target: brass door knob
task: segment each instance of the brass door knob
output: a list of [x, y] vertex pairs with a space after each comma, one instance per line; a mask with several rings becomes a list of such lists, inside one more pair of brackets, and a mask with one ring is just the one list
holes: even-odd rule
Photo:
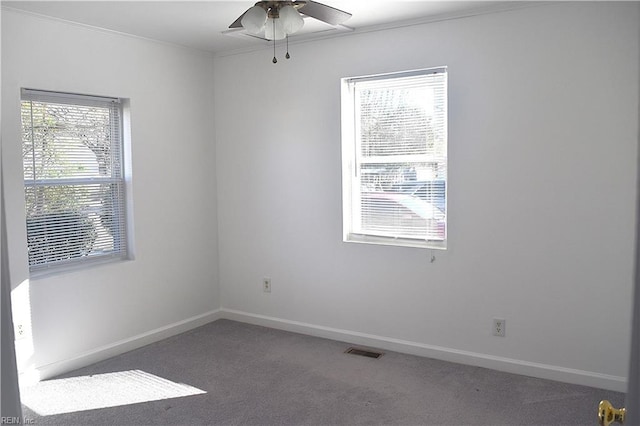
[[625, 419], [626, 410], [625, 408], [615, 409], [612, 405], [608, 400], [604, 400], [599, 403], [598, 413], [599, 423], [602, 426], [610, 426], [613, 422], [623, 424]]

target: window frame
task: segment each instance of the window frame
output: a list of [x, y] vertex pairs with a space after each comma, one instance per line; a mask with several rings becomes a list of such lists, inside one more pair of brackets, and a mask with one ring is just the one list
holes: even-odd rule
[[[30, 275], [33, 278], [51, 274], [85, 268], [94, 265], [132, 259], [132, 232], [130, 208], [131, 198], [130, 191], [130, 166], [127, 123], [129, 118], [125, 110], [129, 102], [122, 98], [87, 95], [81, 94], [21, 88], [21, 111], [25, 102], [50, 103], [81, 107], [109, 108], [109, 128], [110, 152], [109, 159], [112, 169], [109, 176], [46, 178], [37, 178], [35, 168], [31, 177], [26, 176], [24, 163], [23, 168], [25, 197], [26, 197], [30, 188], [50, 188], [61, 187], [86, 188], [91, 192], [91, 186], [102, 185], [115, 185], [117, 196], [109, 197], [110, 207], [107, 214], [117, 217], [117, 224], [112, 234], [114, 250], [101, 253], [91, 253], [60, 260], [38, 263], [28, 259]], [[33, 137], [33, 123], [27, 126]], [[80, 204], [83, 209], [90, 209], [89, 204]], [[29, 239], [29, 226], [27, 226], [27, 246]], [[22, 141], [24, 151], [25, 140], [23, 136]], [[21, 118], [21, 127], [25, 129]], [[26, 198], [24, 207], [28, 207]]]
[[[447, 204], [448, 178], [448, 93], [447, 66], [440, 67], [345, 78], [341, 78], [341, 114], [342, 176], [343, 242], [359, 243], [446, 250], [448, 242], [448, 208]], [[428, 76], [434, 74], [443, 75], [443, 87], [444, 93], [443, 106], [443, 131], [445, 143], [444, 168], [444, 239], [425, 239], [394, 235], [378, 235], [361, 228], [362, 215], [361, 178], [360, 164], [376, 162], [372, 159], [362, 161], [359, 113], [360, 103], [356, 98], [356, 87], [358, 83], [375, 82], [409, 77]], [[388, 165], [395, 161], [386, 161]]]

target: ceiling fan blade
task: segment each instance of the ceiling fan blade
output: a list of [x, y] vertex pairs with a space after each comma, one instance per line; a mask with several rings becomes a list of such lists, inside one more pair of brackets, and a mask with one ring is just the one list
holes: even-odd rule
[[245, 12], [236, 19], [229, 27], [230, 28], [242, 28], [241, 20], [247, 12], [246, 10]]
[[318, 2], [307, 0], [305, 5], [299, 8], [299, 12], [303, 14], [327, 23], [331, 25], [340, 25], [352, 16], [350, 13], [346, 12]]

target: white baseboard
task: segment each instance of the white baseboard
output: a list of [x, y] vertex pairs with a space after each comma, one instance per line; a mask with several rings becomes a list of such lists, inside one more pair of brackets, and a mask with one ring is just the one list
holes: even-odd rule
[[587, 371], [519, 360], [425, 344], [421, 343], [362, 333], [299, 322], [223, 308], [220, 312], [220, 317], [231, 320], [335, 340], [376, 348], [463, 364], [487, 368], [500, 371], [533, 377], [592, 387], [622, 392], [626, 392], [627, 386], [626, 378]]
[[221, 318], [221, 310], [218, 309], [199, 315], [125, 339], [81, 354], [72, 358], [41, 366], [35, 367], [35, 371], [26, 372], [25, 381], [34, 380], [44, 380], [109, 358], [179, 334], [217, 320]]
[[226, 319], [355, 344], [446, 361], [487, 368], [499, 371], [622, 392], [626, 392], [627, 384], [626, 378], [587, 371], [531, 362], [460, 350], [381, 336], [293, 321], [229, 309], [218, 309], [181, 321], [86, 352], [72, 358], [36, 367], [34, 371], [26, 372], [30, 376], [24, 380], [44, 380], [109, 358], [179, 334], [220, 319]]

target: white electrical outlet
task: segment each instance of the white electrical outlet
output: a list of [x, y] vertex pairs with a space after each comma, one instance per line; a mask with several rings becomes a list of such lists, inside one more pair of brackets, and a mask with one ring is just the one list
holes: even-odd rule
[[16, 340], [19, 339], [26, 337], [26, 328], [24, 324], [25, 323], [16, 323], [14, 332], [15, 336], [14, 336]]
[[271, 279], [269, 278], [263, 278], [263, 291], [266, 293], [270, 293], [271, 291]]
[[493, 334], [494, 336], [505, 337], [505, 333], [506, 321], [505, 319], [495, 318], [493, 320]]

